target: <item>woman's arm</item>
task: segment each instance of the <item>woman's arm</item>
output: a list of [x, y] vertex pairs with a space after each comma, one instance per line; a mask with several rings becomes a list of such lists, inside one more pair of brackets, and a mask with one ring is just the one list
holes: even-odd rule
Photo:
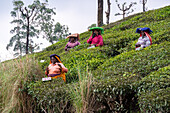
[[65, 47], [65, 51], [67, 51], [68, 43], [67, 43]]
[[78, 45], [82, 45], [81, 44], [78, 40]]
[[92, 39], [92, 35], [87, 41], [87, 43], [90, 43], [91, 45]]
[[49, 68], [47, 66], [45, 73], [48, 77], [49, 72]]
[[62, 72], [63, 72], [67, 73], [68, 71], [68, 69], [61, 63], [57, 64], [60, 66]]
[[141, 47], [141, 40], [142, 40], [140, 36], [138, 40], [138, 41], [135, 45], [135, 47]]

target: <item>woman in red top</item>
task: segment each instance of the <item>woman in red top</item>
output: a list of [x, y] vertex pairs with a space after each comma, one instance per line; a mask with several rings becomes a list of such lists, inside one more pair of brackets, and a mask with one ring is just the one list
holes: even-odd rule
[[[92, 45], [99, 46], [103, 46], [103, 39], [101, 35], [101, 29], [98, 29], [92, 28], [92, 33], [91, 37], [87, 40], [87, 43], [91, 44], [92, 47]], [[96, 26], [96, 28], [97, 28], [97, 27]]]

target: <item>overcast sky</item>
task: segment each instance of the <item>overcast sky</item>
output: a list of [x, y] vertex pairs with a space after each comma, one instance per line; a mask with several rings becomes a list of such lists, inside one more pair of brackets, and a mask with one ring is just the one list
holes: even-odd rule
[[[97, 0], [49, 0], [49, 7], [52, 8], [56, 7], [56, 15], [52, 18], [54, 18], [56, 22], [60, 22], [61, 24], [68, 25], [69, 29], [69, 32], [74, 33], [81, 33], [85, 31], [87, 31], [87, 27], [94, 23], [97, 23]], [[0, 60], [3, 61], [12, 58], [14, 53], [12, 49], [8, 51], [6, 50], [6, 46], [9, 42], [9, 41], [12, 36], [12, 34], [10, 34], [10, 30], [14, 27], [10, 23], [13, 19], [10, 15], [10, 11], [12, 11], [13, 7], [12, 0], [1, 0], [0, 3]], [[170, 0], [148, 0], [146, 7], [150, 10], [156, 9], [162, 7], [170, 5]], [[117, 13], [120, 12], [115, 2], [115, 0], [111, 0], [111, 11], [110, 22], [113, 22], [117, 20], [122, 19], [122, 16], [114, 16], [116, 12]], [[140, 0], [118, 0], [119, 2], [120, 3], [127, 2], [127, 6], [130, 2], [138, 2], [136, 3], [138, 4], [133, 7], [135, 10], [132, 14], [140, 12], [142, 12], [142, 4], [139, 3]], [[45, 41], [46, 40], [40, 39], [38, 41], [43, 43], [42, 47], [46, 47], [50, 44]], [[34, 1], [32, 0], [23, 0], [25, 4], [26, 5], [30, 4]], [[106, 0], [104, 0], [104, 12], [107, 10], [107, 5]], [[106, 18], [104, 13], [104, 22], [105, 24], [106, 22]]]

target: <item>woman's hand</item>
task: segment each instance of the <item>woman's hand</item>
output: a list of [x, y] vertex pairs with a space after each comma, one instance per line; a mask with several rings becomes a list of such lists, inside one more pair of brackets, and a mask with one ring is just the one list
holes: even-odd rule
[[61, 70], [62, 68], [62, 67], [59, 63], [58, 65], [60, 68]]
[[139, 44], [134, 45], [137, 47], [141, 47], [141, 45]]
[[62, 67], [59, 63], [58, 66], [61, 68], [59, 69], [61, 73], [62, 71]]
[[49, 68], [47, 66], [46, 71], [49, 71]]
[[49, 68], [47, 66], [45, 73], [48, 77], [49, 72]]

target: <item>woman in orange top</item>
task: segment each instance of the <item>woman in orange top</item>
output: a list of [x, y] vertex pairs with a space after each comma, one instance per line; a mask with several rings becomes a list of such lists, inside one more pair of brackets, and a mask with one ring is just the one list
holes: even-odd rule
[[45, 74], [49, 77], [55, 78], [62, 77], [64, 81], [66, 81], [65, 78], [65, 74], [63, 74], [68, 72], [68, 70], [62, 63], [60, 59], [60, 56], [55, 54], [51, 54], [53, 55], [50, 55], [50, 63], [48, 67], [47, 66]]

